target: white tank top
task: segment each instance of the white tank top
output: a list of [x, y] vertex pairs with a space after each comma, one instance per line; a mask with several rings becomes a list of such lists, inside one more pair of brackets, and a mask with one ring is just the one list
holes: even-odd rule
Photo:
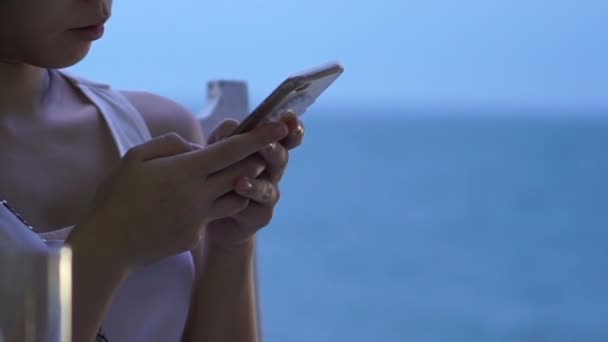
[[[177, 342], [181, 339], [188, 315], [194, 279], [194, 266], [191, 253], [186, 252], [166, 259], [156, 263], [135, 269], [117, 291], [102, 326], [103, 331], [110, 342]], [[108, 125], [121, 157], [133, 146], [151, 139], [147, 126], [138, 110], [119, 92], [106, 85], [96, 83], [62, 72], [66, 79], [74, 84], [99, 110]], [[0, 248], [7, 246], [22, 248], [40, 248], [44, 239], [51, 245], [62, 244], [72, 230], [73, 226], [37, 235], [30, 231], [7, 211], [0, 207]], [[141, 237], [145, 238], [145, 230]]]

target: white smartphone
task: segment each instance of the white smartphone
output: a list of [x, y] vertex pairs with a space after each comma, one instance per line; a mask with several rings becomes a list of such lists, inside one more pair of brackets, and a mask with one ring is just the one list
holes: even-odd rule
[[232, 135], [244, 133], [264, 123], [273, 122], [281, 119], [281, 115], [285, 114], [288, 110], [294, 112], [297, 116], [301, 116], [330, 85], [343, 73], [344, 69], [342, 65], [338, 62], [330, 62], [310, 69], [293, 74], [285, 79], [270, 95], [247, 116], [233, 132]]

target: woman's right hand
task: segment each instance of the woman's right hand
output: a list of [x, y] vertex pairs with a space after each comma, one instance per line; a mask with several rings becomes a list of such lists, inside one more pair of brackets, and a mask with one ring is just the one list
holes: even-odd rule
[[[202, 238], [205, 226], [209, 221], [232, 215], [247, 206], [247, 201], [236, 196], [224, 196], [228, 201], [218, 199], [234, 189], [235, 180], [243, 176], [254, 177], [261, 172], [258, 163], [247, 163], [248, 157], [263, 149], [269, 144], [283, 139], [289, 132], [284, 122], [262, 126], [250, 132], [234, 136], [212, 145], [203, 148], [195, 146], [174, 134], [160, 136], [129, 150], [115, 170], [104, 180], [96, 193], [90, 213], [85, 223], [76, 227], [71, 240], [84, 239], [90, 242], [85, 245], [106, 250], [127, 267], [153, 262], [194, 248]], [[238, 162], [240, 167], [233, 167]]]

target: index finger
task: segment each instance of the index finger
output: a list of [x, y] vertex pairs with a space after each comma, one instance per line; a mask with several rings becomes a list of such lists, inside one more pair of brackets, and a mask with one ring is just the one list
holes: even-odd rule
[[208, 144], [210, 145], [222, 140], [230, 135], [238, 125], [237, 121], [230, 119], [228, 119], [221, 122], [213, 131], [210, 136], [208, 140]]
[[211, 174], [238, 162], [259, 151], [264, 148], [269, 144], [280, 140], [287, 136], [288, 132], [287, 126], [281, 122], [277, 122], [271, 124], [265, 125], [248, 132], [232, 136], [208, 146], [203, 149], [183, 154], [179, 158], [183, 160], [187, 167], [193, 168], [207, 175]]

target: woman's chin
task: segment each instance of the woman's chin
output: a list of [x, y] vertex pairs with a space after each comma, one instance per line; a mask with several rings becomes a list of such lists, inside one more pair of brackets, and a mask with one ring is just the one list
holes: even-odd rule
[[68, 48], [61, 49], [52, 54], [48, 54], [35, 59], [31, 64], [41, 67], [51, 69], [63, 69], [75, 65], [84, 59], [90, 51], [91, 43], [82, 42], [77, 45], [73, 45]]

